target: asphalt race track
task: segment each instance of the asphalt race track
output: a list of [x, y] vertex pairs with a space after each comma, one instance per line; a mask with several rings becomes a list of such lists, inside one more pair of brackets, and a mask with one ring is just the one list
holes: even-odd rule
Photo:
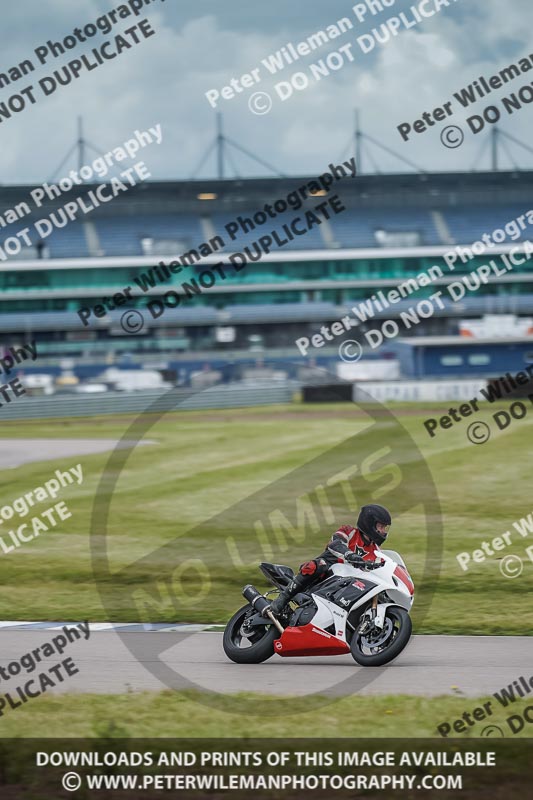
[[[121, 632], [120, 639], [115, 630], [93, 631], [89, 640], [70, 643], [62, 657], [72, 657], [80, 671], [53, 690], [89, 693], [118, 693], [141, 690], [159, 690], [167, 687], [207, 689], [226, 694], [244, 691], [256, 691], [276, 695], [304, 695], [317, 693], [335, 696], [357, 693], [372, 694], [461, 695], [473, 697], [492, 694], [522, 675], [530, 676], [533, 650], [533, 637], [414, 636], [406, 649], [393, 664], [379, 668], [359, 668], [350, 656], [283, 659], [277, 655], [262, 665], [237, 665], [227, 660], [222, 648], [222, 634], [217, 632]], [[52, 639], [61, 630], [15, 630], [7, 628], [0, 630], [0, 665], [4, 666]], [[62, 660], [56, 656], [40, 663], [33, 676]], [[166, 675], [166, 685], [155, 677], [162, 668]], [[27, 680], [25, 673], [21, 672], [18, 680], [10, 679], [9, 685]], [[129, 645], [138, 653], [137, 657], [130, 652]], [[9, 690], [6, 682], [2, 691]], [[169, 674], [174, 675], [169, 685]]]
[[[84, 456], [109, 451], [116, 447], [120, 449], [127, 449], [136, 443], [127, 440], [121, 441], [114, 439], [81, 439], [77, 438], [71, 439], [17, 439], [1, 438], [0, 443], [0, 469], [9, 469], [18, 467], [25, 464], [54, 459]], [[146, 444], [149, 442], [143, 441], [138, 444]]]
[[[277, 695], [293, 695], [410, 694], [427, 696], [450, 695], [477, 696], [490, 695], [521, 676], [530, 676], [533, 651], [533, 637], [437, 636], [414, 636], [406, 649], [394, 663], [380, 668], [360, 668], [350, 656], [283, 659], [277, 655], [262, 665], [235, 665], [227, 659], [222, 648], [222, 633], [199, 630], [193, 626], [186, 630], [147, 630], [141, 625], [133, 626], [135, 632], [122, 629], [119, 635], [112, 627], [97, 623], [91, 627], [91, 639], [70, 644], [61, 657], [57, 655], [42, 661], [34, 672], [21, 671], [17, 677], [2, 683], [2, 691], [8, 691], [68, 657], [73, 658], [80, 672], [49, 691], [117, 694], [132, 691], [189, 688], [209, 690], [226, 694], [249, 691]], [[1, 439], [0, 444], [0, 469], [12, 468], [31, 462], [109, 451], [118, 444], [115, 439]], [[17, 622], [2, 622], [0, 626], [0, 667], [19, 660], [26, 654], [50, 641], [60, 632], [61, 624], [48, 623], [47, 630], [42, 623], [25, 624], [25, 629], [17, 629]], [[132, 443], [124, 440], [119, 446], [129, 448]]]

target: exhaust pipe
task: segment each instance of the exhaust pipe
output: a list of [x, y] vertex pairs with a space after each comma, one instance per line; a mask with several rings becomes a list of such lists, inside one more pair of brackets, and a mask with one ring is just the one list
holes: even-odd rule
[[261, 614], [270, 604], [266, 598], [252, 585], [246, 585], [242, 592], [243, 597], [253, 606], [254, 610]]
[[[250, 585], [245, 586], [242, 592], [243, 597], [250, 603], [256, 612], [263, 615], [263, 612], [269, 607], [270, 603], [254, 586], [249, 584]], [[281, 635], [284, 633], [284, 629], [280, 622], [276, 618], [271, 611], [267, 611], [265, 616], [268, 617], [278, 630]]]

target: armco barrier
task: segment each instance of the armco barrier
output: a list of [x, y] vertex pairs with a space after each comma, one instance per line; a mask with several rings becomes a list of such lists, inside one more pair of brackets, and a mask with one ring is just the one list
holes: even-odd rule
[[[63, 394], [58, 396], [24, 397], [0, 408], [0, 420], [93, 416], [107, 414], [133, 414], [140, 413], [150, 407], [153, 402], [170, 390], [151, 390], [128, 393], [122, 392], [111, 392], [92, 395]], [[291, 402], [295, 390], [293, 386], [230, 386], [212, 387], [201, 391], [189, 390], [176, 390], [176, 409], [181, 410], [228, 408], [287, 403]]]
[[353, 384], [353, 398], [355, 402], [367, 401], [369, 396], [382, 403], [393, 401], [402, 402], [455, 402], [470, 399], [486, 386], [487, 380], [481, 377], [472, 379], [443, 379], [380, 381], [366, 381]]

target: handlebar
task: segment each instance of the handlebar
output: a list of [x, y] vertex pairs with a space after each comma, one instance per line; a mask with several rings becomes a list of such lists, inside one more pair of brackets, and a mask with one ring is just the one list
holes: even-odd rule
[[386, 563], [385, 560], [381, 559], [378, 563], [378, 561], [370, 562], [365, 562], [364, 568], [371, 570], [376, 569], [382, 567]]
[[379, 568], [383, 566], [387, 562], [383, 559], [372, 561], [366, 561], [361, 557], [357, 556], [351, 553], [345, 557], [345, 562], [351, 566], [364, 570], [371, 570]]

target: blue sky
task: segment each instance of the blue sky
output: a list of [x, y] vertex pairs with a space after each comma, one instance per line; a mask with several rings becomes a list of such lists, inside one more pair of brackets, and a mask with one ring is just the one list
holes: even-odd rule
[[[455, 92], [481, 75], [488, 77], [533, 51], [527, 40], [533, 14], [531, 0], [515, 0], [508, 5], [496, 0], [458, 0], [431, 18], [364, 54], [356, 38], [420, 1], [402, 0], [362, 24], [353, 16], [353, 2], [312, 3], [307, 0], [271, 0], [267, 3], [209, 0], [187, 3], [168, 0], [148, 6], [145, 13], [157, 34], [126, 53], [80, 78], [0, 125], [0, 180], [4, 183], [48, 180], [75, 139], [76, 116], [83, 113], [87, 138], [105, 152], [121, 143], [135, 130], [162, 124], [163, 145], [146, 151], [146, 163], [155, 178], [189, 178], [213, 138], [215, 117], [204, 94], [261, 65], [261, 60], [291, 41], [296, 44], [343, 17], [352, 18], [355, 28], [272, 78], [261, 68], [261, 83], [231, 100], [221, 102], [226, 134], [287, 174], [315, 174], [347, 152], [355, 108], [359, 107], [363, 130], [429, 171], [471, 169], [487, 134], [473, 135], [465, 124], [466, 118], [532, 81], [533, 70], [482, 101], [469, 113], [454, 106], [453, 122], [466, 130], [465, 144], [457, 149], [444, 148], [439, 139], [444, 122], [404, 143], [396, 128], [449, 101]], [[33, 54], [33, 49], [50, 38], [56, 40], [121, 4], [112, 0], [22, 0], [3, 15], [1, 73]], [[274, 85], [301, 70], [309, 75], [309, 66], [349, 42], [354, 59], [341, 69], [281, 102]], [[117, 25], [112, 34], [95, 39], [41, 68], [27, 78], [0, 90], [0, 104], [28, 83], [37, 83], [40, 78], [132, 24], [130, 18]], [[527, 142], [533, 104], [502, 118], [502, 129]], [[265, 91], [274, 99], [271, 112], [261, 116], [251, 113], [247, 103], [255, 90]], [[372, 146], [367, 153], [381, 172], [406, 170], [406, 166]], [[233, 160], [242, 176], [268, 173], [245, 157], [235, 153]], [[533, 166], [533, 158], [513, 145], [510, 150], [520, 166]], [[201, 172], [202, 177], [215, 173], [214, 157]]]

